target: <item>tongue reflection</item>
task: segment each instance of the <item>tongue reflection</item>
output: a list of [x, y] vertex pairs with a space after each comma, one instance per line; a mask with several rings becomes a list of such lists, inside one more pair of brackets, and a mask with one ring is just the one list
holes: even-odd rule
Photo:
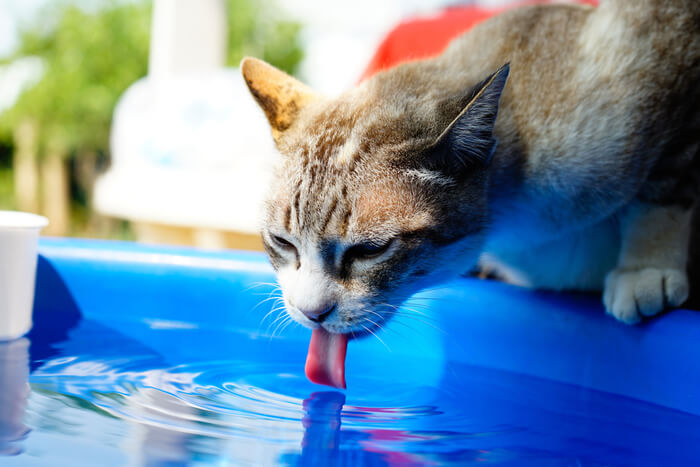
[[308, 352], [305, 369], [306, 375], [309, 380], [318, 384], [322, 384], [339, 388], [346, 388], [345, 377], [345, 362], [348, 338], [346, 334], [334, 334], [329, 332], [322, 328], [318, 328], [313, 330]]

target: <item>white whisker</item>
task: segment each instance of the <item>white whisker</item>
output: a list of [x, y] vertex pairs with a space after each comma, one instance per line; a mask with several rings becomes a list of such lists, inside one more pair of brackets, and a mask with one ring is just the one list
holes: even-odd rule
[[282, 328], [280, 331], [280, 335], [288, 328], [290, 324], [296, 323], [296, 321], [292, 319], [291, 320], [291, 316], [290, 318]]
[[390, 353], [391, 351], [391, 350], [381, 338], [369, 328], [363, 324], [361, 323], [360, 322], [360, 326], [364, 329], [371, 334], [381, 342]]
[[279, 323], [276, 327], [274, 331], [272, 332], [271, 339], [275, 336], [280, 327], [290, 320], [291, 320], [291, 317], [289, 315], [285, 315], [284, 317]]
[[253, 307], [251, 311], [255, 310], [256, 309], [261, 305], [271, 300], [280, 300], [284, 299], [280, 296], [273, 296], [262, 300], [258, 304]]
[[270, 330], [276, 323], [283, 322], [289, 315], [285, 313], [279, 313], [277, 317], [268, 325], [266, 332], [269, 332]]
[[280, 302], [276, 302], [270, 310], [265, 314], [260, 323], [261, 324], [263, 324], [268, 317], [272, 314], [279, 311], [285, 309], [284, 304], [280, 298]]
[[272, 287], [279, 288], [279, 286], [277, 283], [263, 282], [256, 282], [251, 285], [245, 289], [244, 288], [244, 292], [246, 292], [252, 289], [263, 287]]

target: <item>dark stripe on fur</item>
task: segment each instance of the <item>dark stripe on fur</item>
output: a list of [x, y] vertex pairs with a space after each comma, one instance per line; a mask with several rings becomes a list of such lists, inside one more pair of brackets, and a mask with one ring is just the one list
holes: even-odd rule
[[296, 221], [297, 225], [298, 228], [301, 229], [301, 219], [299, 205], [300, 196], [300, 192], [301, 191], [297, 190], [294, 196], [293, 204], [293, 208], [295, 212]]
[[325, 234], [325, 233], [330, 222], [337, 207], [338, 203], [338, 198], [334, 198], [321, 226], [321, 234]]
[[290, 233], [291, 213], [291, 206], [286, 206], [286, 208], [284, 212], [284, 222], [283, 220], [285, 230]]

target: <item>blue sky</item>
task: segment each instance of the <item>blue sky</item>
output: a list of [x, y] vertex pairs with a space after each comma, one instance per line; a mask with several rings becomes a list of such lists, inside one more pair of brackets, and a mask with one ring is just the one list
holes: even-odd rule
[[0, 55], [4, 55], [11, 51], [16, 43], [17, 26], [28, 19], [41, 5], [45, 4], [47, 0], [0, 0]]

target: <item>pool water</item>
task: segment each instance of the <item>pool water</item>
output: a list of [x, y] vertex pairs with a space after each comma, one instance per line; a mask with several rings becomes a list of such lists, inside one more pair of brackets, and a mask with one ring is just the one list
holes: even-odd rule
[[[191, 465], [202, 464], [229, 465], [434, 465], [476, 463], [531, 465], [690, 465], [697, 460], [700, 447], [700, 417], [613, 395], [518, 374], [455, 363], [438, 386], [356, 378], [347, 393], [309, 384], [302, 373], [304, 349], [281, 338], [255, 337], [223, 331], [203, 331], [183, 325], [142, 324], [149, 339], [171, 346], [167, 356], [102, 324], [84, 319], [61, 341], [37, 348], [28, 341], [3, 344], [3, 359], [24, 362], [31, 392], [14, 391], [13, 407], [24, 412], [23, 421], [0, 442], [4, 454], [20, 454], [0, 460], [1, 465], [96, 465]], [[1, 380], [3, 391], [23, 385], [24, 381]], [[250, 355], [268, 355], [264, 360], [250, 361]], [[200, 346], [204, 332], [208, 346]]]
[[409, 313], [392, 321], [379, 337], [349, 342], [346, 392], [308, 383], [303, 372], [309, 333], [274, 311], [274, 279], [262, 256], [162, 250], [128, 245], [52, 240], [43, 242], [38, 274], [34, 330], [25, 338], [0, 344], [0, 466], [223, 465], [451, 465], [480, 464], [550, 466], [607, 465], [700, 465], [700, 315], [680, 310], [638, 328], [620, 325], [602, 315], [597, 297], [538, 294], [488, 282], [462, 280], [418, 297], [406, 307], [423, 306], [420, 320]]

